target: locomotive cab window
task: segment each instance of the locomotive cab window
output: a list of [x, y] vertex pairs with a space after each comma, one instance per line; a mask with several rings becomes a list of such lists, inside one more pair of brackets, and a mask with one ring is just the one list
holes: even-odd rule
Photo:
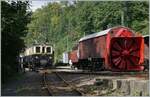
[[49, 47], [46, 48], [48, 54], [49, 53], [51, 52], [51, 48]]
[[45, 47], [42, 47], [42, 53], [46, 52], [45, 51]]
[[36, 47], [36, 53], [40, 53], [40, 47]]

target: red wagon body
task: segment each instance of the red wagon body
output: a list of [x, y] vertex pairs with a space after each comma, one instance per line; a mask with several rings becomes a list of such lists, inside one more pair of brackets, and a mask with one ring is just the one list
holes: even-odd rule
[[144, 49], [146, 49], [147, 50], [144, 45], [144, 38], [139, 35], [135, 33], [131, 30], [129, 28], [123, 27], [115, 27], [100, 32], [85, 36], [79, 40], [78, 49], [77, 48], [71, 52], [70, 51], [69, 58], [75, 67], [81, 68], [84, 69], [92, 69], [96, 70], [103, 69], [119, 71], [135, 71], [133, 70], [140, 71], [144, 69], [143, 63], [144, 61]]
[[[142, 64], [144, 60], [143, 61], [144, 54], [143, 56], [144, 46], [144, 41], [142, 37], [136, 34], [128, 28], [124, 27], [116, 27], [114, 28], [113, 28], [89, 35], [84, 37], [79, 40], [78, 51], [79, 49], [79, 64], [81, 65], [88, 66], [91, 64], [96, 66], [93, 67], [100, 66], [97, 68], [103, 67], [106, 69], [121, 71], [136, 70], [143, 70], [144, 67], [140, 64]], [[102, 60], [104, 63], [104, 65], [101, 64]]]
[[76, 63], [78, 62], [77, 51], [78, 50], [74, 50], [70, 52], [69, 53], [69, 60], [71, 60], [71, 62], [75, 64]]
[[106, 36], [100, 36], [102, 37], [97, 37], [85, 40], [79, 42], [79, 59], [80, 59], [83, 60], [81, 59], [96, 58], [105, 58], [106, 43]]

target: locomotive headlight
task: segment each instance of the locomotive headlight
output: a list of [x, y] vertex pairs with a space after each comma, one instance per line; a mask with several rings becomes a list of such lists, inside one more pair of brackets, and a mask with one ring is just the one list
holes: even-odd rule
[[38, 56], [34, 57], [37, 59], [38, 59]]

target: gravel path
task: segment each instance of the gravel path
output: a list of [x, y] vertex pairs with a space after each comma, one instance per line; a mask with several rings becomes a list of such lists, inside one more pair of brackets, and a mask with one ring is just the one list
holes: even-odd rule
[[19, 79], [21, 80], [14, 81], [10, 83], [9, 83], [2, 88], [1, 93], [2, 96], [48, 96], [45, 89], [44, 88], [42, 82], [42, 74], [35, 72], [26, 72], [23, 77], [24, 78]]

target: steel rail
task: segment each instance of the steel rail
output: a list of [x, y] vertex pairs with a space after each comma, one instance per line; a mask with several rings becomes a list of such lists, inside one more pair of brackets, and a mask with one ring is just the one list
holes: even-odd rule
[[[76, 89], [76, 87], [68, 82], [59, 75], [58, 73], [54, 72], [59, 79], [60, 79], [73, 90], [79, 94], [79, 96], [83, 96], [84, 94], [84, 93]], [[54, 95], [53, 95], [52, 90], [49, 86], [51, 85], [49, 84], [48, 84], [46, 76], [47, 74], [47, 72], [44, 72], [43, 75], [43, 80], [44, 86], [45, 86], [49, 96], [56, 96]]]
[[49, 96], [52, 96], [51, 89], [50, 89], [46, 79], [46, 76], [47, 72], [46, 72], [43, 73], [43, 78], [44, 86], [45, 86]]
[[79, 71], [76, 72], [72, 71], [74, 72], [70, 71], [58, 71], [61, 72], [69, 74], [86, 74], [95, 75], [108, 76], [116, 76], [125, 75], [129, 75], [133, 76], [131, 75], [144, 74], [148, 74], [148, 72], [115, 72], [108, 71], [94, 72], [90, 72], [86, 71], [82, 72], [84, 71], [80, 72], [82, 71], [77, 72]]
[[84, 96], [86, 94], [78, 90], [76, 86], [72, 84], [67, 81], [61, 76], [56, 72], [54, 72], [62, 81], [63, 79], [63, 82], [73, 89], [75, 91], [78, 93], [79, 93], [80, 96]]

